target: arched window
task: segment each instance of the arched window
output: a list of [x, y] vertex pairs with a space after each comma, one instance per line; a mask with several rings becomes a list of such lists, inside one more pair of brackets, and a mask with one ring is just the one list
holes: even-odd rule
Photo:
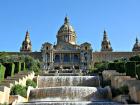
[[77, 56], [75, 53], [73, 61], [76, 62], [80, 61], [79, 60], [78, 54]]
[[55, 55], [55, 62], [60, 62], [60, 56], [59, 55]]
[[86, 45], [85, 50], [87, 50], [88, 49]]
[[63, 62], [70, 62], [70, 55], [68, 54], [64, 54], [64, 57]]
[[47, 45], [46, 50], [48, 50], [49, 49]]

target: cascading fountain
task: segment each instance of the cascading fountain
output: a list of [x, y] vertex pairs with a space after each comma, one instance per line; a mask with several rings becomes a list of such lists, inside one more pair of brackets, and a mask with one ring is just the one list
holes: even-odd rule
[[109, 104], [114, 105], [115, 102], [107, 101], [105, 100], [110, 98], [111, 97], [109, 89], [105, 88], [105, 89], [100, 88], [100, 80], [98, 76], [39, 76], [38, 79], [38, 88], [34, 89], [30, 90], [29, 101], [28, 103], [22, 103], [18, 105], [24, 105], [22, 104], [29, 105], [81, 105], [104, 104], [108, 105]]
[[50, 87], [65, 86], [86, 86], [90, 87], [89, 86], [93, 87], [93, 86], [95, 87], [99, 87], [100, 83], [99, 77], [95, 76], [40, 76], [38, 79], [38, 86], [39, 88], [46, 87]]

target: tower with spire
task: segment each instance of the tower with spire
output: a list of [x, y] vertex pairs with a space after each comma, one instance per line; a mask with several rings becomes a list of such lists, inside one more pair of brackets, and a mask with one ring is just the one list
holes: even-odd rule
[[104, 29], [104, 31], [103, 40], [101, 44], [101, 51], [113, 51], [112, 46], [111, 48], [111, 44], [108, 38], [107, 33]]
[[136, 41], [133, 47], [132, 51], [140, 51], [140, 43], [137, 37], [136, 36]]
[[22, 43], [22, 47], [20, 48], [20, 52], [31, 52], [32, 50], [32, 46], [29, 33], [28, 30], [26, 32], [25, 39]]

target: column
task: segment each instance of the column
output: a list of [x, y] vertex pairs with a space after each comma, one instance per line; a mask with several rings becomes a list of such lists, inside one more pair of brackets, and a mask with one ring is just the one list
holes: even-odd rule
[[70, 54], [70, 62], [72, 62], [71, 53]]

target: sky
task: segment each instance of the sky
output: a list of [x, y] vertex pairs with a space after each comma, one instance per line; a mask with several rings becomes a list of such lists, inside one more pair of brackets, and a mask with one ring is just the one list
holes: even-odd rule
[[32, 51], [40, 51], [42, 44], [46, 42], [49, 42], [53, 44], [57, 42], [56, 36], [59, 29], [64, 22], [64, 19], [66, 15], [69, 17], [70, 23], [76, 31], [77, 37], [77, 44], [81, 44], [85, 42], [88, 42], [92, 44], [93, 51], [100, 51], [101, 47], [101, 42], [103, 38], [103, 31], [106, 30], [112, 47], [114, 51], [131, 51], [135, 42], [136, 37], [140, 38], [140, 0], [0, 0], [0, 51], [7, 51], [14, 52], [19, 51], [23, 40], [24, 40], [26, 31], [29, 30], [32, 43]]

